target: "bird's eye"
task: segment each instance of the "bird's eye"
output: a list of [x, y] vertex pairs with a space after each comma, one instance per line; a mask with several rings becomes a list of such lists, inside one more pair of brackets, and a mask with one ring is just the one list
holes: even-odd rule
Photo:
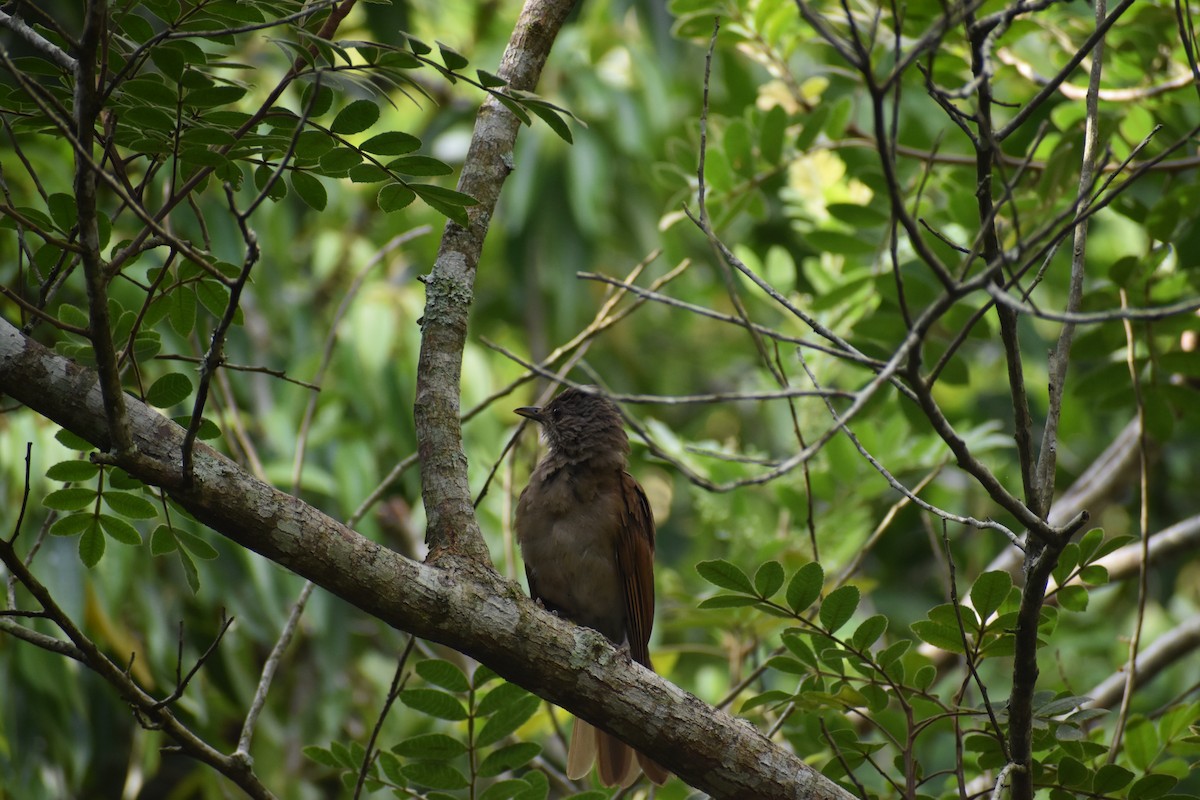
[[560, 419], [562, 415], [562, 411], [561, 407], [556, 406], [551, 408], [550, 412], [552, 417], [556, 420]]

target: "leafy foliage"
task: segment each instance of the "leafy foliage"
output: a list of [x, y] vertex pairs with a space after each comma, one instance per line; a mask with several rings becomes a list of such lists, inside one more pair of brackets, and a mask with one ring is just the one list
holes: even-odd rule
[[[1196, 108], [1186, 3], [1142, 2], [1107, 9], [1122, 16], [1104, 36], [1102, 91], [1089, 121], [1084, 70], [1060, 73], [1095, 30], [1094, 5], [986, 3], [944, 25], [945, 6], [744, 0], [584, 5], [557, 45], [539, 97], [514, 91], [489, 70], [510, 30], [516, 4], [362, 5], [326, 36], [327, 3], [161, 1], [112, 7], [92, 129], [99, 184], [94, 235], [109, 296], [93, 305], [79, 252], [85, 237], [74, 179], [74, 75], [6, 27], [0, 259], [5, 319], [82, 364], [96, 365], [96, 320], [105, 312], [121, 385], [269, 481], [301, 496], [390, 547], [418, 556], [424, 520], [415, 476], [396, 467], [417, 449], [410, 416], [423, 306], [415, 276], [438, 252], [422, 226], [467, 222], [474, 201], [451, 187], [477, 101], [491, 96], [526, 125], [477, 276], [462, 402], [472, 490], [498, 569], [518, 576], [506, 515], [533, 456], [527, 443], [491, 477], [516, 422], [495, 396], [525, 373], [482, 341], [535, 359], [597, 321], [574, 378], [619, 389], [714, 400], [635, 405], [634, 472], [647, 487], [659, 525], [656, 666], [678, 685], [737, 712], [861, 797], [989, 795], [1009, 761], [1019, 617], [1028, 577], [1009, 538], [1028, 527], [959, 457], [969, 452], [1013, 498], [1026, 502], [1009, 355], [1021, 363], [1034, 434], [1045, 428], [1060, 312], [1069, 306], [1075, 213], [1088, 213], [1086, 259], [1050, 478], [1064, 508], [1073, 487], [1105, 486], [1086, 503], [1093, 520], [1058, 552], [1029, 634], [1041, 668], [1028, 704], [1033, 784], [1043, 795], [1166, 800], [1199, 794], [1200, 704], [1195, 702], [1194, 647], [1133, 687], [1127, 708], [1105, 687], [1124, 676], [1135, 631], [1142, 651], [1196, 617], [1196, 547], [1150, 556], [1139, 588], [1143, 500], [1149, 541], [1195, 541], [1196, 323], [1191, 313], [1119, 315], [1118, 308], [1191, 310], [1197, 287]], [[270, 650], [287, 626], [300, 583], [203, 529], [167, 497], [92, 455], [97, 447], [25, 410], [5, 411], [0, 448], [13, 456], [33, 442], [29, 501], [16, 545], [73, 618], [155, 696], [167, 697], [190, 662], [200, 667], [175, 708], [201, 735], [230, 752]], [[398, 635], [317, 591], [271, 690], [252, 752], [255, 772], [284, 797], [355, 791], [426, 797], [562, 797], [561, 751], [538, 699], [480, 666], [424, 657], [382, 720]], [[0, 698], [0, 786], [15, 797], [88, 796], [137, 774], [216, 796], [229, 788], [215, 772], [162, 752], [166, 737], [138, 727], [123, 702], [59, 656], [14, 640], [0, 655], [12, 691]], [[83, 28], [75, 7], [50, 2], [25, 17], [40, 37], [67, 53]], [[641, 304], [575, 272], [625, 274], [654, 250], [663, 254], [631, 279], [659, 294]], [[19, 457], [1, 463], [6, 527], [16, 530], [26, 480]], [[1022, 305], [1011, 339], [1000, 322], [995, 288]], [[1096, 131], [1097, 176], [1080, 192], [1086, 131]], [[868, 398], [868, 388], [910, 336], [916, 345]], [[225, 607], [238, 623], [205, 655]], [[972, 48], [988, 47], [987, 103]], [[703, 143], [704, 231], [687, 218], [702, 209], [697, 166]], [[15, 618], [39, 634], [61, 636], [44, 618]], [[1141, 498], [1134, 453], [1146, 455], [1147, 496]], [[946, 423], [931, 423], [915, 373]], [[1140, 412], [1145, 437], [1121, 438]], [[36, 605], [13, 584], [17, 610]], [[676, 780], [656, 796], [687, 796]], [[707, 84], [705, 55], [719, 17]], [[979, 137], [986, 104], [993, 136]]]

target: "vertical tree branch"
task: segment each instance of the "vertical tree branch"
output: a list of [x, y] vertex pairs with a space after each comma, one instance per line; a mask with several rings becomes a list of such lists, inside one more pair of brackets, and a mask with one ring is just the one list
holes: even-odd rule
[[87, 285], [91, 337], [106, 410], [110, 447], [118, 454], [128, 454], [132, 444], [108, 310], [107, 277], [100, 254], [97, 220], [97, 169], [91, 162], [95, 125], [100, 109], [97, 84], [97, 68], [106, 26], [107, 6], [104, 0], [91, 0], [86, 4], [84, 25], [75, 71], [74, 110], [74, 132], [77, 143], [74, 185], [82, 259]]
[[[986, 264], [995, 264], [1003, 256], [996, 228], [996, 210], [993, 199], [992, 176], [997, 154], [997, 147], [992, 120], [992, 98], [986, 51], [989, 27], [977, 25], [972, 13], [968, 18], [972, 57], [972, 72], [977, 84], [977, 118], [978, 134], [975, 138], [976, 154], [976, 195], [981, 225], [980, 240], [980, 255]], [[1034, 480], [1035, 462], [1032, 441], [1032, 421], [1024, 379], [1017, 325], [1017, 313], [998, 303], [996, 307], [1005, 354], [1014, 420], [1014, 434], [1025, 502], [1038, 517], [1045, 518], [1046, 509], [1037, 506]], [[995, 281], [1002, 286], [1003, 278], [998, 272]]]
[[[467, 460], [463, 449], [459, 407], [461, 367], [476, 268], [500, 190], [513, 166], [512, 152], [520, 121], [492, 97], [481, 106], [457, 190], [474, 197], [479, 204], [469, 209], [470, 223], [467, 229], [448, 221], [433, 269], [424, 279], [427, 296], [423, 320], [414, 414], [421, 470], [422, 494], [428, 520], [427, 535], [431, 560], [448, 551], [487, 564], [487, 552], [475, 517], [467, 475]], [[528, 0], [521, 13], [497, 73], [514, 89], [528, 92], [535, 87], [552, 45], [575, 0]]]
[[[1046, 514], [1052, 501], [1056, 463], [1057, 437], [1064, 388], [1075, 324], [1067, 320], [1063, 325], [1055, 348], [1050, 352], [1048, 367], [1048, 408], [1035, 475], [1035, 510]], [[1100, 38], [1095, 43], [1086, 100], [1086, 113], [1083, 151], [1076, 206], [1084, 209], [1093, 187], [1095, 173], [1099, 118], [1098, 101], [1102, 68], [1104, 39]], [[1072, 259], [1066, 311], [1071, 314], [1079, 309], [1082, 297], [1088, 227], [1088, 218], [1084, 217], [1074, 228]], [[1097, 28], [1103, 23], [1106, 12], [1106, 0], [1096, 0], [1094, 6]]]

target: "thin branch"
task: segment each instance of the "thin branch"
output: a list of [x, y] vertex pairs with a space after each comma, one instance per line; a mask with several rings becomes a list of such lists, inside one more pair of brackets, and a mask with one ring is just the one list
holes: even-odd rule
[[1003, 731], [989, 697], [986, 683], [980, 678], [976, 666], [976, 659], [967, 636], [956, 584], [956, 569], [946, 525], [944, 520], [942, 526], [942, 542], [948, 568], [948, 580], [951, 604], [954, 611], [958, 629], [963, 647], [963, 655], [970, 677], [979, 691], [989, 720], [1005, 759], [1009, 757]]
[[254, 697], [246, 715], [234, 755], [245, 760], [250, 761], [249, 747], [257, 721], [265, 704], [268, 693], [285, 651], [294, 637], [300, 618], [315, 585], [310, 581], [306, 581], [292, 607], [288, 618], [263, 667]]
[[0, 10], [0, 26], [6, 27], [32, 48], [38, 52], [55, 65], [66, 71], [74, 73], [77, 67], [77, 62], [67, 53], [56, 45], [45, 38], [21, 19]]
[[75, 658], [116, 689], [124, 700], [132, 705], [138, 715], [154, 727], [162, 730], [180, 746], [182, 752], [213, 767], [232, 781], [254, 800], [274, 800], [274, 796], [254, 773], [249, 760], [236, 754], [227, 756], [215, 749], [178, 720], [168, 707], [161, 706], [134, 681], [127, 672], [102, 653], [94, 642], [87, 637], [55, 601], [52, 594], [23, 563], [9, 543], [0, 539], [0, 559], [69, 639], [73, 649], [54, 639], [13, 627], [7, 620], [0, 618], [0, 629], [46, 649]]
[[112, 332], [108, 296], [108, 279], [100, 251], [97, 217], [97, 176], [100, 171], [91, 159], [96, 121], [101, 109], [97, 93], [98, 76], [96, 68], [106, 29], [108, 5], [102, 0], [90, 0], [86, 5], [84, 24], [75, 74], [73, 135], [76, 143], [74, 188], [82, 262], [86, 278], [90, 335], [106, 409], [110, 449], [120, 455], [128, 454], [133, 445]]
[[206, 662], [215, 652], [221, 640], [234, 621], [234, 617], [228, 617], [223, 620], [219, 630], [211, 643], [185, 676], [179, 677], [182, 658], [183, 634], [183, 623], [180, 621], [179, 642], [179, 657], [177, 663], [177, 679], [175, 691], [155, 704], [156, 709], [167, 706], [181, 698], [190, 681]]
[[[395, 236], [374, 254], [356, 275], [347, 289], [331, 321], [322, 351], [321, 360], [313, 378], [314, 388], [320, 387], [324, 382], [326, 371], [331, 363], [341, 323], [370, 272], [397, 248], [431, 231], [431, 226], [423, 225]], [[292, 474], [292, 489], [294, 494], [299, 491], [308, 437], [316, 411], [319, 395], [315, 393], [309, 396], [301, 422], [296, 445]]]
[[[1138, 598], [1133, 630], [1129, 644], [1125, 686], [1106, 763], [1113, 764], [1121, 750], [1121, 743], [1130, 712], [1134, 693], [1138, 680], [1137, 670], [1140, 645], [1149, 591], [1148, 583], [1149, 541], [1149, 472], [1146, 424], [1146, 412], [1135, 353], [1136, 345], [1132, 323], [1126, 319], [1123, 324], [1126, 340], [1126, 361], [1130, 376], [1137, 413], [1138, 434], [1139, 500], [1139, 530], [1141, 550], [1138, 578]], [[1127, 297], [1125, 290], [1120, 289], [1122, 305], [1126, 305]], [[1097, 0], [1101, 7], [1104, 0]]]
[[416, 641], [416, 637], [410, 634], [405, 647], [398, 661], [391, 685], [365, 748], [363, 761], [355, 787], [353, 798], [357, 800], [361, 795], [370, 766], [374, 759], [373, 752], [384, 723], [390, 709], [404, 687], [406, 680], [402, 680], [407, 663]]
[[236, 219], [245, 247], [243, 262], [238, 278], [233, 282], [224, 314], [212, 333], [209, 348], [204, 357], [200, 372], [200, 380], [182, 450], [182, 469], [181, 476], [185, 486], [191, 484], [193, 472], [193, 447], [203, 421], [203, 412], [212, 378], [224, 360], [224, 347], [226, 335], [234, 320], [240, 301], [241, 294], [250, 277], [250, 273], [261, 254], [256, 234], [248, 225], [248, 214], [238, 212], [232, 186], [225, 184], [228, 206]]
[[[876, 471], [880, 473], [892, 488], [900, 493], [912, 503], [944, 520], [979, 529], [991, 529], [1003, 533], [1016, 548], [1024, 549], [1018, 536], [1004, 525], [993, 520], [979, 520], [969, 516], [960, 516], [939, 508], [922, 499], [896, 479], [887, 468], [866, 449], [858, 438], [842, 419], [830, 400], [826, 397], [825, 402], [828, 411], [837, 426], [848, 438], [863, 457]], [[801, 354], [801, 364], [814, 386], [820, 388], [817, 378]]]
[[[226, 370], [264, 374], [310, 390], [320, 390], [320, 385], [288, 376], [286, 370], [273, 369], [265, 366], [236, 364], [225, 361], [221, 366]], [[199, 357], [168, 353], [154, 356], [155, 360], [170, 360], [196, 364], [204, 364], [204, 359]]]
[[[1034, 479], [1034, 495], [1031, 500], [1037, 510], [1045, 514], [1051, 504], [1057, 459], [1057, 439], [1067, 372], [1070, 362], [1070, 351], [1076, 326], [1069, 321], [1061, 327], [1059, 339], [1048, 357], [1048, 405]], [[1102, 74], [1104, 41], [1102, 37], [1095, 44], [1086, 103], [1086, 114], [1082, 160], [1076, 200], [1081, 206], [1094, 184], [1099, 122], [1099, 93]], [[1074, 242], [1066, 308], [1068, 314], [1077, 312], [1082, 301], [1086, 259], [1088, 222], [1085, 218], [1073, 230]], [[1095, 15], [1098, 26], [1105, 19], [1106, 0], [1094, 0]]]
[[1002, 142], [1014, 132], [1020, 129], [1029, 116], [1038, 111], [1048, 99], [1102, 39], [1108, 31], [1137, 0], [1122, 0], [1097, 26], [1096, 29], [1056, 75], [1050, 78], [1040, 92], [1024, 104], [1002, 129], [997, 131], [995, 137], [997, 142]]
[[1192, 614], [1180, 620], [1169, 630], [1163, 633], [1136, 656], [1132, 672], [1135, 676], [1131, 687], [1128, 667], [1111, 675], [1085, 694], [1091, 699], [1084, 708], [1111, 708], [1119, 704], [1134, 690], [1146, 684], [1168, 667], [1194, 658], [1194, 654], [1200, 647], [1200, 615]]

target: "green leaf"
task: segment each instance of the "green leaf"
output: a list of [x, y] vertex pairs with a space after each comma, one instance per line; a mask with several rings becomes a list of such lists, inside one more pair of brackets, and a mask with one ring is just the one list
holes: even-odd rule
[[871, 647], [888, 628], [888, 618], [881, 614], [876, 614], [863, 621], [857, 628], [851, 638], [851, 643], [858, 649], [864, 651]]
[[178, 530], [174, 532], [180, 544], [192, 555], [204, 560], [211, 560], [216, 559], [219, 555], [217, 551], [210, 543], [196, 535], [184, 530]]
[[492, 777], [502, 773], [525, 765], [539, 754], [542, 749], [540, 745], [529, 742], [523, 742], [510, 745], [499, 749], [488, 755], [480, 765], [478, 769], [478, 775], [485, 777]]
[[1093, 528], [1086, 532], [1080, 539], [1078, 543], [1080, 552], [1080, 563], [1086, 564], [1091, 562], [1095, 553], [1103, 541], [1104, 535], [1103, 529], [1097, 528]]
[[528, 788], [514, 796], [514, 800], [546, 800], [549, 793], [549, 784], [548, 779], [544, 773], [540, 771], [532, 771], [523, 776], [524, 780], [528, 785]]
[[309, 745], [304, 747], [302, 751], [305, 756], [316, 763], [326, 766], [336, 768], [340, 765], [329, 750], [315, 745]]
[[374, 101], [367, 99], [359, 99], [350, 103], [337, 114], [330, 127], [335, 134], [344, 135], [350, 135], [362, 132], [370, 127], [379, 119], [380, 109]]
[[781, 639], [788, 650], [798, 657], [799, 659], [814, 669], [818, 668], [818, 662], [815, 654], [804, 637], [798, 633], [798, 629], [792, 629], [781, 634]]
[[429, 683], [457, 693], [466, 693], [470, 688], [466, 677], [460, 668], [451, 662], [439, 659], [428, 659], [416, 663], [415, 671]]
[[197, 89], [188, 93], [184, 98], [184, 104], [201, 108], [208, 108], [235, 103], [247, 93], [247, 89], [239, 86], [224, 85]]
[[1109, 572], [1104, 566], [1093, 564], [1082, 568], [1079, 574], [1080, 580], [1089, 585], [1094, 586], [1099, 586], [1109, 583]]
[[525, 108], [540, 118], [557, 135], [568, 144], [573, 144], [573, 136], [569, 126], [560, 111], [546, 103], [526, 101]]
[[760, 602], [756, 597], [750, 596], [721, 594], [703, 600], [696, 606], [700, 609], [720, 609], [745, 607], [755, 605]]
[[415, 193], [405, 185], [400, 183], [393, 183], [381, 188], [376, 201], [383, 212], [390, 212], [402, 209], [411, 204], [416, 197]]
[[[89, 451], [94, 449], [93, 445], [85, 439], [65, 429], [60, 429], [55, 435], [55, 439], [67, 449], [75, 451]], [[86, 326], [87, 320], [85, 316], [83, 324]]]
[[154, 556], [161, 556], [175, 551], [178, 547], [178, 543], [171, 529], [166, 525], [160, 523], [151, 534], [150, 543], [151, 554]]
[[413, 709], [437, 718], [453, 721], [459, 721], [467, 719], [467, 713], [461, 702], [453, 696], [439, 690], [423, 689], [402, 690], [399, 698], [401, 702]]
[[352, 167], [348, 170], [347, 175], [353, 183], [377, 183], [389, 180], [391, 176], [386, 170], [374, 164], [363, 163]]
[[292, 188], [309, 207], [317, 211], [325, 210], [328, 200], [327, 192], [322, 182], [310, 173], [294, 169], [290, 174]]
[[1143, 772], [1147, 771], [1158, 755], [1160, 747], [1155, 726], [1143, 717], [1136, 717], [1130, 721], [1126, 730], [1123, 749], [1131, 765], [1136, 769]]
[[[310, 83], [304, 87], [301, 96], [301, 107], [306, 109], [310, 119], [319, 118], [328, 112], [334, 98], [334, 92], [327, 86], [322, 86], [318, 88], [316, 84]], [[318, 92], [314, 98], [313, 91]]]
[[910, 626], [913, 631], [922, 641], [933, 646], [953, 653], [964, 654], [965, 650], [961, 634], [957, 627], [930, 620], [922, 620], [914, 623]]
[[400, 771], [401, 765], [400, 759], [390, 751], [384, 750], [379, 752], [378, 758], [378, 762], [384, 774], [390, 782], [402, 786], [407, 784]]
[[184, 570], [184, 577], [187, 582], [187, 588], [192, 590], [193, 595], [199, 594], [200, 588], [200, 573], [196, 571], [196, 563], [189, 557], [184, 549], [180, 549], [179, 554], [179, 564]]
[[[197, 438], [203, 441], [211, 440], [221, 436], [221, 431], [214, 422], [207, 418], [202, 418], [201, 424], [197, 434]], [[187, 428], [190, 424], [191, 419], [189, 415], [181, 415], [172, 418], [174, 422], [182, 427]]]
[[910, 649], [912, 642], [908, 639], [902, 639], [880, 651], [876, 658], [876, 663], [882, 668], [887, 669], [901, 657]]
[[725, 560], [711, 560], [698, 563], [696, 569], [700, 576], [708, 582], [716, 586], [746, 595], [754, 595], [755, 591], [748, 576], [737, 566]]
[[450, 166], [435, 158], [419, 155], [407, 156], [394, 159], [386, 164], [387, 169], [400, 174], [412, 176], [434, 176], [450, 174], [453, 170]]
[[196, 285], [196, 292], [198, 300], [215, 318], [221, 319], [225, 312], [230, 296], [228, 288], [215, 280], [203, 280]]
[[[145, 399], [147, 403], [156, 407], [165, 409], [182, 402], [189, 397], [193, 389], [191, 380], [184, 373], [168, 373], [155, 381], [147, 391]], [[190, 292], [181, 291], [180, 294], [190, 294]], [[194, 324], [194, 298], [193, 300], [193, 320]]]
[[105, 514], [99, 514], [99, 521], [104, 532], [120, 543], [132, 546], [137, 546], [143, 543], [139, 533], [130, 523], [123, 519]]
[[[79, 541], [79, 553], [81, 561], [88, 568], [94, 567], [102, 558], [106, 547], [105, 538], [98, 524], [90, 524], [85, 530]], [[96, 521], [92, 518], [93, 523]]]
[[1144, 776], [1133, 783], [1128, 792], [1128, 800], [1155, 800], [1174, 788], [1179, 781], [1175, 776], [1158, 773], [1152, 773]]
[[476, 742], [476, 747], [484, 747], [503, 739], [522, 725], [537, 711], [541, 703], [541, 699], [533, 695], [528, 695], [524, 698], [505, 706], [490, 716], [477, 735]]
[[358, 147], [365, 152], [380, 155], [401, 155], [415, 151], [421, 146], [421, 139], [407, 133], [396, 131], [377, 134], [371, 137]]
[[1072, 542], [1065, 547], [1060, 555], [1059, 560], [1052, 573], [1055, 582], [1061, 585], [1065, 583], [1078, 563], [1079, 553], [1079, 548], [1076, 543]]
[[73, 511], [82, 509], [94, 503], [97, 495], [95, 488], [77, 487], [72, 487], [53, 491], [43, 499], [43, 505], [48, 508], [60, 511]]
[[48, 209], [56, 227], [63, 232], [69, 232], [77, 223], [77, 208], [75, 196], [64, 193], [53, 193], [47, 199]]
[[985, 620], [998, 609], [1007, 597], [1012, 587], [1012, 578], [1009, 573], [1001, 570], [983, 572], [975, 581], [970, 590], [970, 598], [981, 620]]
[[50, 531], [51, 535], [64, 536], [70, 536], [77, 535], [83, 532], [90, 526], [96, 525], [94, 514], [81, 512], [62, 517], [51, 526]]
[[1101, 796], [1116, 792], [1128, 784], [1133, 778], [1133, 773], [1121, 766], [1114, 764], [1105, 764], [1098, 769], [1092, 782], [1092, 792]]
[[857, 609], [860, 599], [860, 590], [854, 586], [842, 586], [829, 594], [821, 604], [819, 615], [820, 620], [824, 628], [830, 633], [836, 633], [853, 615]]
[[472, 685], [477, 691], [488, 683], [501, 677], [492, 670], [484, 665], [481, 664], [476, 666], [471, 676]]
[[139, 495], [126, 492], [106, 491], [103, 495], [104, 502], [114, 511], [124, 517], [136, 519], [149, 519], [157, 516], [157, 509], [154, 504]]
[[760, 133], [760, 149], [763, 159], [773, 165], [781, 162], [783, 142], [787, 124], [787, 114], [781, 106], [775, 104], [765, 115]]
[[507, 81], [492, 73], [482, 70], [476, 70], [476, 74], [479, 82], [483, 87], [491, 89], [503, 87], [507, 85]]
[[799, 661], [785, 656], [774, 656], [766, 661], [766, 666], [771, 669], [791, 674], [802, 675], [807, 675], [812, 671]]
[[480, 796], [480, 800], [511, 800], [523, 792], [529, 790], [529, 785], [526, 781], [517, 779], [511, 779], [509, 780], [499, 781], [489, 786]]
[[753, 697], [744, 702], [740, 709], [740, 713], [744, 714], [748, 711], [759, 706], [766, 705], [776, 705], [790, 700], [794, 697], [790, 692], [786, 692], [779, 690], [769, 690]]
[[445, 66], [451, 70], [461, 70], [469, 65], [469, 60], [448, 45], [438, 41], [436, 43]]
[[195, 327], [197, 300], [195, 291], [188, 287], [179, 287], [172, 292], [168, 301], [169, 305], [169, 321], [172, 328], [178, 335], [185, 336], [190, 334]]
[[1089, 596], [1086, 588], [1078, 585], [1068, 585], [1060, 588], [1057, 593], [1057, 597], [1060, 604], [1065, 610], [1076, 612], [1081, 612], [1086, 611], [1088, 604]]
[[1082, 762], [1070, 756], [1064, 756], [1058, 766], [1058, 779], [1064, 786], [1073, 787], [1083, 786], [1092, 780], [1094, 774]]
[[336, 141], [322, 130], [306, 130], [297, 137], [294, 152], [296, 159], [300, 161], [313, 161], [318, 159], [336, 146]]
[[485, 695], [476, 708], [476, 715], [481, 716], [487, 716], [529, 695], [527, 691], [515, 684], [504, 683], [497, 686]]
[[466, 194], [439, 186], [430, 184], [407, 184], [411, 189], [426, 202], [433, 206], [435, 201], [453, 206], [473, 206], [479, 203], [476, 199]]
[[780, 562], [768, 561], [761, 565], [754, 575], [754, 587], [757, 594], [764, 599], [770, 599], [782, 586], [784, 579], [784, 570]]
[[470, 784], [459, 770], [444, 762], [436, 761], [427, 761], [403, 765], [400, 770], [404, 776], [415, 783], [431, 788], [438, 789], [453, 790], [465, 788]]
[[817, 600], [823, 587], [824, 575], [822, 567], [816, 562], [810, 562], [800, 568], [790, 580], [786, 594], [787, 602], [790, 608], [797, 614], [802, 613]]
[[91, 480], [96, 477], [100, 470], [99, 465], [83, 460], [70, 460], [56, 463], [47, 470], [46, 475], [49, 480], [64, 482], [78, 482]]
[[443, 734], [434, 733], [414, 736], [399, 742], [390, 749], [403, 758], [429, 760], [450, 760], [466, 752], [466, 746], [456, 738]]

